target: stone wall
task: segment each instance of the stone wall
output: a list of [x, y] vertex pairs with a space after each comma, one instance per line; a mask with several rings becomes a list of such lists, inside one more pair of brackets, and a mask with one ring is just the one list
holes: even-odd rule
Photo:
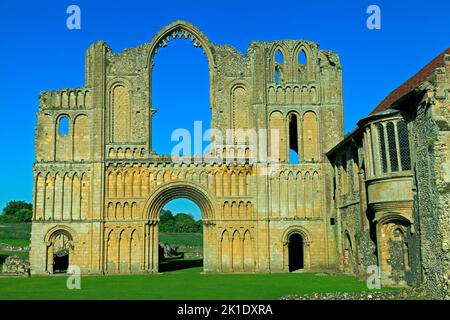
[[449, 298], [450, 286], [449, 281], [450, 259], [449, 241], [450, 219], [450, 197], [449, 190], [450, 154], [448, 150], [450, 141], [449, 112], [450, 97], [448, 91], [450, 87], [450, 57], [446, 56], [446, 66], [435, 71], [434, 77], [429, 78], [428, 87], [414, 114], [414, 122], [415, 132], [414, 136], [417, 182], [417, 195], [415, 201], [415, 214], [420, 223], [421, 255], [423, 270], [424, 285], [434, 298]]
[[[358, 127], [328, 154], [334, 166], [336, 185], [335, 199], [338, 221], [338, 248], [341, 259], [341, 271], [363, 273], [366, 266], [373, 264], [380, 266], [382, 284], [386, 286], [423, 286], [431, 297], [439, 299], [449, 298], [449, 226], [450, 215], [449, 198], [450, 154], [448, 150], [450, 139], [449, 115], [450, 56], [442, 54], [414, 77], [421, 81], [414, 90], [409, 89], [400, 100], [387, 106], [386, 110], [373, 113], [358, 123]], [[348, 160], [354, 148], [358, 148], [358, 170], [360, 174], [359, 185], [353, 182]], [[425, 79], [423, 70], [429, 73]], [[359, 270], [355, 270], [355, 265], [360, 266]], [[352, 244], [357, 242], [357, 248]]]
[[416, 159], [417, 193], [414, 205], [414, 214], [416, 219], [420, 222], [418, 231], [420, 235], [421, 243], [421, 256], [424, 279], [424, 284], [431, 293], [436, 297], [442, 298], [442, 289], [445, 285], [443, 276], [447, 271], [442, 263], [447, 259], [445, 252], [440, 249], [442, 246], [442, 232], [440, 228], [438, 192], [436, 185], [436, 174], [433, 169], [435, 166], [435, 155], [434, 150], [437, 139], [438, 130], [434, 122], [431, 117], [431, 111], [428, 105], [423, 105], [417, 110], [417, 114], [414, 124], [415, 130], [414, 139]]
[[[41, 93], [36, 130], [36, 161], [34, 167], [34, 211], [30, 258], [33, 273], [53, 273], [54, 252], [69, 251], [69, 263], [79, 265], [84, 273], [124, 273], [157, 272], [159, 255], [158, 238], [159, 213], [166, 202], [179, 197], [189, 198], [198, 204], [202, 211], [204, 226], [204, 271], [209, 272], [285, 272], [290, 270], [290, 259], [295, 242], [301, 254], [301, 268], [315, 270], [338, 270], [365, 278], [368, 265], [380, 265], [383, 285], [422, 285], [436, 298], [448, 297], [450, 261], [450, 200], [449, 105], [450, 57], [413, 91], [409, 89], [399, 103], [392, 103], [363, 119], [349, 136], [343, 138], [342, 70], [337, 53], [320, 49], [316, 43], [302, 40], [287, 40], [251, 43], [244, 55], [233, 47], [213, 44], [196, 26], [184, 21], [177, 21], [161, 29], [149, 43], [116, 54], [102, 40], [90, 46], [85, 54], [86, 87]], [[155, 110], [152, 104], [152, 72], [154, 55], [175, 40], [186, 40], [202, 50], [208, 60], [210, 83], [211, 126], [224, 134], [227, 129], [270, 132], [260, 140], [255, 150], [248, 140], [249, 134], [231, 136], [222, 143], [215, 141], [211, 153], [204, 158], [187, 158], [177, 163], [168, 155], [157, 155], [152, 149], [152, 123]], [[290, 163], [290, 150], [298, 154], [298, 163]], [[62, 120], [68, 122], [68, 132], [61, 133]]]
[[[317, 43], [300, 40], [287, 40], [251, 43], [245, 55], [232, 47], [213, 44], [197, 27], [184, 21], [177, 21], [160, 30], [149, 43], [116, 54], [102, 40], [90, 46], [86, 53], [86, 82], [84, 88], [59, 90], [41, 93], [36, 132], [36, 153], [34, 198], [35, 212], [32, 230], [31, 261], [33, 273], [52, 273], [54, 250], [68, 250], [70, 263], [78, 264], [84, 273], [130, 273], [158, 271], [158, 230], [159, 212], [166, 202], [179, 197], [186, 197], [197, 203], [202, 211], [204, 226], [204, 268], [206, 272], [264, 272], [289, 270], [289, 242], [292, 235], [300, 235], [305, 269], [337, 269], [335, 229], [329, 222], [333, 215], [331, 190], [332, 168], [324, 154], [343, 134], [341, 65], [336, 53], [319, 49]], [[209, 67], [210, 85], [211, 125], [220, 131], [251, 129], [257, 134], [272, 129], [278, 130], [278, 135], [272, 132], [262, 137], [256, 146], [236, 135], [223, 143], [215, 142], [209, 159], [183, 159], [182, 163], [177, 163], [168, 155], [156, 155], [152, 148], [152, 123], [155, 110], [152, 104], [152, 72], [154, 56], [173, 41], [189, 41], [206, 55]], [[299, 154], [299, 163], [289, 163], [289, 148]], [[68, 119], [68, 134], [59, 132], [61, 119]], [[235, 159], [223, 161], [224, 155], [233, 155]], [[283, 56], [283, 61], [276, 61], [277, 52]], [[299, 62], [299, 55], [305, 56], [306, 62]]]
[[2, 271], [4, 274], [13, 275], [18, 275], [23, 274], [28, 275], [30, 271], [30, 265], [28, 261], [24, 260], [17, 256], [13, 255], [6, 257], [2, 267]]

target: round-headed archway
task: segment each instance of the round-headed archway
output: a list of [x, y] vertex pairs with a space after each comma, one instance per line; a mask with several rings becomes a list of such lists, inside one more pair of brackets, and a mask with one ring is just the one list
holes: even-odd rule
[[214, 245], [214, 239], [211, 220], [213, 220], [216, 212], [216, 201], [213, 195], [207, 190], [200, 185], [194, 182], [181, 180], [172, 180], [172, 181], [162, 184], [151, 193], [146, 202], [144, 209], [148, 216], [148, 222], [146, 232], [148, 249], [147, 250], [147, 267], [150, 271], [159, 272], [160, 247], [159, 249], [159, 229], [160, 213], [166, 204], [175, 199], [185, 198], [192, 201], [200, 208], [203, 226], [203, 264], [205, 273], [215, 269], [215, 262], [214, 258], [216, 249]]
[[299, 270], [307, 269], [311, 269], [310, 255], [310, 251], [311, 237], [309, 233], [306, 229], [301, 226], [295, 225], [288, 228], [284, 233], [282, 237], [283, 245], [283, 270], [291, 272]]
[[71, 262], [71, 255], [74, 249], [74, 242], [75, 244], [74, 235], [75, 233], [72, 229], [65, 226], [56, 226], [49, 231], [46, 236], [44, 240], [47, 246], [47, 271], [50, 273], [65, 273], [68, 269]]
[[344, 233], [345, 237], [344, 241], [343, 262], [343, 266], [344, 272], [348, 273], [352, 272], [353, 262], [353, 253], [352, 242], [349, 234], [346, 230]]
[[288, 243], [289, 265], [289, 271], [291, 272], [305, 268], [304, 267], [304, 247], [303, 240], [302, 236], [298, 233], [293, 233], [289, 236]]
[[417, 271], [418, 267], [414, 260], [410, 260], [411, 249], [410, 246], [416, 244], [412, 239], [413, 222], [401, 214], [394, 212], [386, 212], [377, 222], [378, 252], [378, 258], [380, 263], [382, 283], [393, 286], [412, 285], [411, 279], [413, 278], [408, 276], [412, 269]]
[[203, 267], [203, 226], [201, 218], [201, 210], [195, 202], [185, 198], [178, 198], [168, 202], [163, 208], [160, 214], [160, 220], [158, 224], [159, 238], [159, 271], [163, 272]]

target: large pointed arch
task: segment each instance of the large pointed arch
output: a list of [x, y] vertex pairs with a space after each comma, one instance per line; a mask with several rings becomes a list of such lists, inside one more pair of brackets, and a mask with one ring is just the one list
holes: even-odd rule
[[213, 47], [207, 36], [194, 25], [188, 22], [181, 20], [177, 20], [162, 28], [153, 38], [150, 43], [150, 47], [147, 64], [150, 70], [152, 67], [153, 59], [160, 47], [164, 47], [168, 45], [169, 41], [178, 38], [191, 39], [195, 47], [201, 47], [208, 58], [208, 64], [211, 73], [216, 66], [213, 51]]
[[[148, 80], [149, 100], [151, 104], [153, 103], [152, 96], [152, 73], [154, 58], [160, 47], [166, 47], [171, 40], [178, 39], [190, 39], [195, 47], [200, 47], [207, 57], [209, 70], [210, 88], [210, 106], [213, 110], [215, 98], [214, 93], [215, 75], [216, 65], [214, 55], [214, 50], [213, 46], [204, 33], [194, 25], [188, 22], [181, 20], [177, 20], [163, 28], [154, 36], [149, 45], [149, 51], [147, 60]], [[151, 130], [152, 126], [152, 117], [149, 117], [150, 138], [149, 141], [149, 150], [152, 150], [152, 134]]]

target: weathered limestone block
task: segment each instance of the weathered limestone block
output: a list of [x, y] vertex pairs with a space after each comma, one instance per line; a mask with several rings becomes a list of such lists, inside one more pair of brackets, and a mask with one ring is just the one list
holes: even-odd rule
[[3, 264], [3, 273], [8, 274], [28, 274], [30, 270], [30, 265], [29, 261], [21, 259], [21, 258], [15, 255], [13, 255], [7, 257]]

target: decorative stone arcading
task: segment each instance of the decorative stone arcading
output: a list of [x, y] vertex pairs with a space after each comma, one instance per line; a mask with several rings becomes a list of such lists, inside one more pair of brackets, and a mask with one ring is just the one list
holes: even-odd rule
[[[288, 228], [295, 225], [304, 230], [305, 268], [334, 268], [337, 260], [333, 255], [336, 242], [328, 224], [331, 206], [329, 162], [323, 155], [324, 151], [342, 135], [341, 77], [337, 55], [319, 50], [317, 43], [301, 40], [287, 40], [251, 43], [245, 55], [229, 45], [215, 45], [195, 26], [185, 21], [175, 21], [158, 31], [149, 43], [116, 54], [102, 40], [90, 46], [86, 54], [86, 88], [42, 94], [36, 134], [36, 154], [34, 194], [35, 212], [32, 234], [31, 262], [35, 273], [53, 273], [54, 247], [52, 242], [42, 245], [42, 240], [50, 229], [77, 235], [79, 239], [69, 253], [70, 262], [79, 265], [85, 273], [133, 273], [158, 271], [158, 234], [159, 212], [168, 201], [182, 197], [193, 200], [201, 208], [204, 225], [204, 271], [209, 272], [252, 272], [284, 271], [289, 260], [281, 238]], [[155, 109], [152, 98], [152, 73], [155, 55], [175, 40], [187, 40], [207, 56], [210, 80], [210, 102], [213, 127], [224, 133], [227, 129], [271, 129], [272, 113], [277, 113], [276, 126], [284, 132], [281, 163], [259, 163], [248, 142], [232, 142], [213, 146], [214, 150], [204, 158], [190, 157], [178, 163], [170, 155], [159, 155], [152, 149], [152, 131]], [[63, 115], [72, 120], [68, 134], [58, 134], [58, 121]], [[289, 163], [288, 150], [291, 146], [301, 155], [299, 164]], [[273, 56], [278, 48], [285, 56], [284, 66], [274, 63]], [[283, 81], [274, 86], [275, 67], [283, 72]], [[270, 86], [277, 90], [276, 103], [268, 98]], [[81, 105], [78, 92], [92, 96]], [[301, 52], [307, 55], [307, 64], [298, 63]], [[79, 124], [75, 120], [79, 112], [85, 116]], [[263, 145], [269, 141], [268, 137], [259, 142]]]

